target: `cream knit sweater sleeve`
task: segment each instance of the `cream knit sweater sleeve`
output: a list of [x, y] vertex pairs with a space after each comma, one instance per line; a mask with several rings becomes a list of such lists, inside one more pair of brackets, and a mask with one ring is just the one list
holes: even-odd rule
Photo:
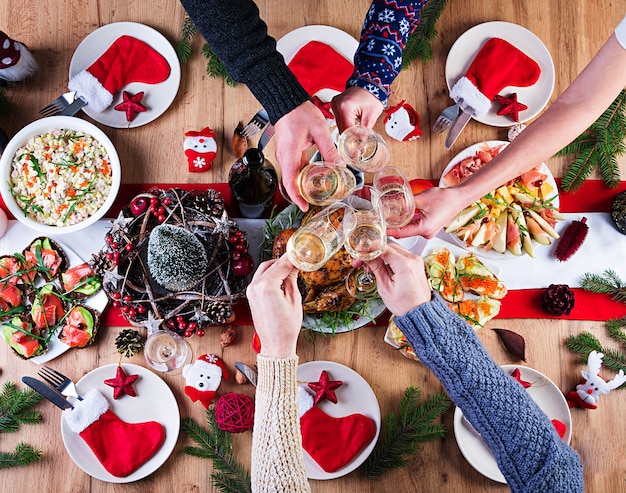
[[297, 405], [297, 383], [296, 374], [298, 357], [284, 358], [265, 357], [260, 355], [257, 358], [258, 373], [258, 385], [256, 390], [251, 467], [251, 475], [252, 491], [256, 493], [289, 493], [311, 492], [306, 476], [302, 448], [302, 442]]

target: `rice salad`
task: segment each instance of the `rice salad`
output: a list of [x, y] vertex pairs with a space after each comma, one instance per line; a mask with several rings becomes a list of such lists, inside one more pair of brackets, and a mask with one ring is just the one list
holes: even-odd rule
[[77, 224], [92, 216], [104, 203], [111, 192], [112, 182], [112, 172], [109, 157], [104, 146], [92, 136], [80, 131], [63, 129], [58, 129], [30, 138], [28, 142], [17, 150], [13, 159], [9, 186], [18, 206], [24, 211], [24, 215], [42, 224], [61, 227]]

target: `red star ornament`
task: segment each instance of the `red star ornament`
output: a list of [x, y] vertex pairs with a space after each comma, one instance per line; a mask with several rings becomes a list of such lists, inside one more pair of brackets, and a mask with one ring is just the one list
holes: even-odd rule
[[320, 378], [318, 382], [312, 382], [308, 383], [309, 387], [316, 392], [314, 399], [315, 406], [325, 399], [326, 399], [333, 403], [337, 403], [337, 398], [335, 392], [336, 389], [344, 383], [341, 381], [335, 381], [331, 380], [327, 372], [323, 370], [320, 375]]
[[138, 374], [131, 375], [127, 375], [120, 365], [117, 367], [116, 376], [114, 379], [108, 379], [104, 381], [105, 384], [114, 388], [114, 392], [113, 396], [116, 400], [124, 394], [134, 397], [137, 395], [135, 390], [132, 386], [139, 376]]
[[502, 107], [497, 111], [497, 115], [503, 116], [504, 115], [508, 115], [513, 121], [518, 122], [519, 120], [519, 112], [527, 109], [528, 108], [524, 103], [518, 102], [517, 97], [517, 93], [513, 93], [507, 97], [496, 95], [496, 100]]
[[514, 379], [520, 383], [524, 388], [532, 387], [532, 383], [521, 379], [521, 373], [519, 369], [520, 368], [516, 368], [512, 371], [511, 375]]
[[147, 108], [140, 102], [144, 95], [143, 91], [133, 95], [127, 91], [123, 91], [123, 102], [116, 105], [114, 109], [118, 111], [124, 111], [126, 114], [126, 118], [129, 123], [135, 118], [138, 113], [147, 111]]

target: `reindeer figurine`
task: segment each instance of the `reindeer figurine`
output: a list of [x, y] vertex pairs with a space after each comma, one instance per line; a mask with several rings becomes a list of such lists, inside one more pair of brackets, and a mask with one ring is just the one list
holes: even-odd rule
[[611, 380], [607, 382], [600, 377], [599, 374], [602, 364], [603, 354], [593, 350], [588, 357], [588, 371], [582, 371], [583, 381], [576, 386], [576, 390], [570, 391], [566, 398], [570, 408], [577, 407], [588, 409], [596, 409], [601, 394], [607, 394], [612, 390], [617, 388], [626, 382], [626, 376], [622, 370]]

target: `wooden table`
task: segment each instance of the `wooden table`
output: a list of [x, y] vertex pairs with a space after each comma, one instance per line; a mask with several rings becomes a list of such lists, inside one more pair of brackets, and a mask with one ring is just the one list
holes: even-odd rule
[[[484, 139], [506, 139], [506, 131], [471, 121], [451, 151], [444, 150], [442, 138], [428, 132], [439, 112], [449, 104], [444, 76], [445, 57], [454, 41], [469, 28], [481, 22], [496, 20], [513, 22], [529, 28], [543, 40], [553, 57], [556, 70], [556, 85], [552, 100], [568, 85], [602, 45], [625, 14], [623, 2], [597, 2], [553, 0], [501, 1], [472, 0], [449, 3], [437, 26], [439, 34], [433, 45], [433, 59], [426, 63], [415, 63], [396, 80], [391, 103], [404, 99], [413, 104], [421, 116], [422, 139], [411, 143], [390, 142], [393, 159], [412, 178], [436, 178], [455, 152]], [[231, 88], [205, 74], [205, 62], [200, 52], [201, 37], [195, 39], [193, 60], [182, 67], [181, 86], [170, 110], [150, 124], [132, 130], [103, 127], [119, 150], [125, 183], [223, 183], [234, 158], [229, 143], [237, 121], [249, 119], [260, 106], [244, 86]], [[29, 46], [41, 65], [35, 77], [9, 88], [6, 93], [13, 106], [9, 114], [0, 116], [0, 126], [10, 135], [38, 117], [38, 110], [66, 90], [69, 63], [74, 51], [84, 37], [102, 25], [120, 21], [138, 21], [160, 30], [174, 45], [179, 41], [184, 12], [177, 0], [145, 3], [137, 0], [62, 1], [5, 0], [0, 3], [0, 28]], [[115, 491], [215, 491], [210, 480], [212, 462], [184, 455], [183, 447], [192, 443], [182, 433], [171, 457], [157, 472], [137, 483], [114, 485], [95, 480], [82, 472], [67, 455], [61, 440], [58, 410], [48, 403], [42, 403], [43, 424], [21, 427], [19, 433], [0, 436], [0, 451], [11, 451], [20, 440], [39, 446], [43, 451], [42, 460], [23, 469], [4, 470], [0, 475], [0, 491], [110, 492]], [[442, 389], [437, 379], [424, 367], [403, 357], [383, 341], [385, 326], [368, 327], [334, 337], [300, 338], [299, 351], [301, 361], [332, 360], [352, 367], [368, 381], [379, 400], [382, 415], [395, 411], [407, 385], [418, 385], [426, 397]], [[404, 491], [451, 492], [508, 491], [506, 487], [483, 477], [466, 462], [455, 443], [451, 409], [443, 418], [449, 431], [445, 439], [425, 443], [404, 469], [390, 472], [377, 481], [365, 480], [359, 471], [335, 481], [311, 481], [313, 492], [381, 492]], [[616, 391], [602, 398], [597, 411], [573, 410], [573, 446], [583, 460], [587, 492], [623, 491], [626, 469], [626, 433], [620, 408], [626, 404], [623, 392]], [[612, 347], [603, 323], [558, 320], [495, 320], [479, 332], [480, 339], [500, 364], [513, 363], [490, 327], [506, 327], [523, 335], [527, 342], [527, 364], [547, 375], [565, 392], [574, 388], [582, 370], [575, 355], [563, 346], [566, 336], [588, 330]], [[357, 36], [370, 0], [337, 1], [259, 0], [258, 4], [273, 36], [279, 38], [300, 26], [325, 23]], [[98, 366], [118, 362], [114, 341], [119, 328], [103, 328], [94, 347], [69, 352], [54, 361], [54, 366], [76, 379]], [[183, 132], [209, 125], [218, 132], [218, 156], [210, 173], [189, 174], [182, 148]], [[195, 354], [218, 352], [230, 366], [237, 360], [254, 362], [250, 341], [252, 327], [239, 327], [239, 342], [221, 351], [218, 329], [191, 341]], [[17, 359], [5, 344], [0, 344], [1, 381], [20, 382], [21, 375], [37, 373], [34, 364]], [[184, 396], [182, 376], [165, 376], [179, 403], [182, 414], [205, 424], [204, 409]], [[233, 445], [236, 455], [249, 468], [251, 433], [234, 436]], [[239, 386], [231, 381], [223, 383], [221, 391], [238, 391], [253, 395], [252, 386]], [[555, 176], [562, 176], [566, 163], [555, 158], [547, 162]], [[145, 364], [141, 355], [130, 359], [130, 363]], [[626, 161], [622, 159], [622, 179], [626, 178]], [[273, 146], [267, 150], [271, 160]]]

